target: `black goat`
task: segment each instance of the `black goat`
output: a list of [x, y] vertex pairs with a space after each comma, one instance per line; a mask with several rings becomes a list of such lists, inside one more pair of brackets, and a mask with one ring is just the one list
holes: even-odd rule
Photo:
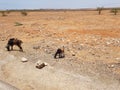
[[[21, 44], [24, 43], [20, 40], [16, 38], [10, 38], [8, 41], [7, 46], [6, 47], [8, 51], [13, 50], [13, 46], [15, 45], [19, 47], [21, 52], [22, 50], [23, 52], [22, 46], [21, 48]], [[10, 48], [11, 46], [11, 50]]]
[[63, 45], [63, 49], [59, 48], [57, 50], [54, 56], [54, 58], [56, 58], [58, 54], [59, 56], [59, 58], [64, 58], [65, 56], [64, 51], [64, 47]]

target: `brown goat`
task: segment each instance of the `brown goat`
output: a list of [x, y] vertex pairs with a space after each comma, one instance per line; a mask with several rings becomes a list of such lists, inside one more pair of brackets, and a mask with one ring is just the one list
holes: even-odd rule
[[64, 51], [64, 47], [63, 45], [63, 49], [59, 48], [57, 50], [54, 56], [54, 58], [56, 58], [58, 54], [59, 56], [59, 58], [64, 58], [65, 56]]
[[[21, 44], [24, 43], [20, 40], [16, 38], [10, 38], [8, 41], [7, 46], [6, 47], [8, 51], [13, 50], [13, 46], [15, 45], [19, 47], [21, 52], [22, 50], [23, 52], [22, 46], [21, 48]], [[11, 50], [10, 48], [11, 46]]]

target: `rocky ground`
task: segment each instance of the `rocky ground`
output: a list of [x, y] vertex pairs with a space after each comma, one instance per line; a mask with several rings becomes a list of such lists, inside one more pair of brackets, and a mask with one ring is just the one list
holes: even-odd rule
[[[119, 15], [115, 16], [109, 14], [107, 10], [101, 15], [97, 15], [97, 11], [62, 11], [60, 12], [28, 12], [28, 16], [23, 16], [18, 12], [12, 12], [4, 17], [0, 16], [0, 45], [0, 79], [16, 87], [21, 90], [79, 90], [120, 90], [120, 26], [119, 28], [120, 23], [120, 19]], [[24, 52], [19, 51], [18, 47], [14, 47], [14, 51], [8, 52], [5, 47], [9, 38], [14, 37], [22, 40], [23, 44], [22, 45]], [[59, 59], [54, 59], [54, 54], [57, 49], [63, 47], [61, 46], [65, 46], [65, 58]], [[37, 61], [45, 62], [49, 64], [40, 70], [35, 67]], [[23, 58], [27, 59], [27, 62], [22, 62]]]

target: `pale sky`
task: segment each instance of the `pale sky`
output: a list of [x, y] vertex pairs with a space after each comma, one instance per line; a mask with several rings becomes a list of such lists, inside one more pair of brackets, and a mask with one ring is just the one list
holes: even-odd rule
[[86, 8], [90, 8], [105, 7], [120, 7], [120, 0], [0, 0], [0, 9], [75, 9]]

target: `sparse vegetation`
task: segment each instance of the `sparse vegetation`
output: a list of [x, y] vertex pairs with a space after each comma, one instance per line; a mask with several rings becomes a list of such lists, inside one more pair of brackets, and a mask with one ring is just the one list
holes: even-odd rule
[[12, 11], [8, 10], [6, 12], [7, 14], [11, 14], [9, 13]]
[[24, 24], [17, 22], [15, 22], [15, 26], [22, 26]]
[[117, 15], [118, 11], [118, 9], [116, 8], [113, 8], [110, 12], [115, 14], [113, 15]]
[[28, 15], [26, 11], [21, 11], [21, 13], [23, 16], [27, 16]]
[[101, 15], [101, 13], [103, 9], [103, 7], [98, 7], [97, 10], [99, 15]]
[[6, 11], [1, 11], [2, 16], [7, 16], [5, 12]]

